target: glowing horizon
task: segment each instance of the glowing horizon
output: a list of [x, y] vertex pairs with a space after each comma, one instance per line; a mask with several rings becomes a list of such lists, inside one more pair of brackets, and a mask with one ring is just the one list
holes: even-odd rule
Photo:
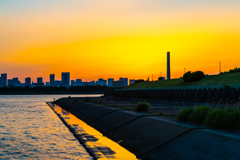
[[93, 0], [85, 1], [73, 0], [69, 1], [65, 0], [58, 1], [54, 0], [50, 2], [46, 0], [36, 2], [30, 2], [26, 0], [16, 1], [11, 0], [7, 1], [0, 0], [0, 18], [1, 22], [0, 29], [0, 73], [8, 73], [8, 78], [17, 77], [23, 82], [26, 77], [31, 77], [34, 82], [39, 77], [43, 77], [44, 82], [49, 81], [49, 75], [54, 73], [57, 79], [61, 78], [61, 72], [70, 72], [71, 79], [96, 80], [99, 78], [113, 78], [116, 80], [120, 77], [127, 77], [130, 79], [152, 79], [152, 73], [155, 81], [160, 76], [160, 71], [162, 76], [166, 77], [166, 55], [169, 50], [171, 54], [171, 78], [178, 78], [182, 76], [185, 68], [188, 71], [192, 71], [201, 70], [207, 74], [214, 74], [218, 73], [218, 66], [220, 61], [222, 64], [222, 71], [226, 71], [235, 67], [240, 67], [240, 61], [238, 63], [240, 47], [239, 43], [240, 39], [240, 2], [236, 0], [232, 0], [228, 1], [222, 0], [216, 2], [204, 0], [184, 0], [180, 2], [176, 0], [133, 0], [127, 1]]

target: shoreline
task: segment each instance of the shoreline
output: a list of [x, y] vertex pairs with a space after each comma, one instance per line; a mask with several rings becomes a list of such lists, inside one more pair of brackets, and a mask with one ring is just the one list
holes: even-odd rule
[[78, 93], [74, 92], [60, 92], [52, 93], [54, 92], [48, 93], [39, 93], [31, 92], [33, 93], [28, 92], [24, 93], [25, 92], [16, 93], [18, 92], [8, 93], [1, 93], [0, 91], [0, 95], [68, 95], [70, 94], [75, 95], [79, 95], [83, 94], [81, 95], [88, 94], [104, 94], [104, 92], [84, 92], [84, 93], [82, 92]]
[[[138, 158], [143, 160], [172, 159], [198, 159], [201, 157], [204, 159], [209, 159], [218, 157], [222, 157], [222, 159], [236, 159], [240, 156], [240, 152], [235, 149], [240, 147], [240, 131], [229, 130], [213, 129], [210, 127], [196, 124], [189, 122], [181, 122], [169, 117], [157, 116], [146, 113], [139, 113], [114, 107], [81, 101], [76, 101], [72, 98], [60, 98], [54, 102], [56, 104], [74, 115], [86, 123], [100, 132], [105, 136], [114, 141], [134, 154]], [[132, 103], [124, 104], [128, 106], [131, 104]], [[120, 100], [116, 100], [116, 102], [121, 102]], [[190, 146], [199, 146], [197, 147], [188, 147]]]
[[84, 143], [83, 139], [82, 139], [75, 134], [77, 133], [75, 133], [73, 128], [69, 125], [63, 117], [55, 111], [52, 105], [53, 105], [52, 102], [46, 102], [47, 104], [58, 117], [62, 122], [69, 130], [79, 142], [85, 149], [94, 160], [97, 160], [97, 158], [95, 154], [90, 150], [89, 149]]
[[120, 159], [124, 160], [126, 159], [133, 160], [137, 160], [136, 156], [124, 148], [122, 147], [117, 143], [106, 137], [100, 132], [96, 130], [77, 117], [76, 117], [72, 114], [70, 112], [66, 111], [61, 107], [57, 105], [52, 102], [46, 102], [48, 105], [65, 125], [75, 137], [79, 142], [93, 158], [95, 160], [99, 159], [104, 160], [110, 159], [114, 160], [118, 160]]

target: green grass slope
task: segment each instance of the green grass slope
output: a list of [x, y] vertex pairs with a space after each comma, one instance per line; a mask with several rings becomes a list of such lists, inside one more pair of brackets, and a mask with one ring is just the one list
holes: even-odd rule
[[196, 86], [215, 85], [223, 85], [236, 84], [240, 84], [240, 72], [236, 72], [238, 73], [228, 73], [216, 75], [213, 75], [207, 76], [200, 80], [195, 82], [184, 82], [183, 79], [175, 79], [160, 81], [155, 81], [135, 83], [129, 86], [124, 88], [124, 89], [128, 89], [147, 88], [153, 88], [168, 87], [187, 86]]

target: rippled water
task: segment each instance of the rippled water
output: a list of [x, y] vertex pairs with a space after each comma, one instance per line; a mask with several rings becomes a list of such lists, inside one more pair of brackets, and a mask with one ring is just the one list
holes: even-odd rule
[[[35, 96], [27, 95], [1, 95], [0, 98], [0, 159], [69, 159], [81, 159], [88, 160], [92, 159], [83, 147], [68, 129], [51, 109], [47, 106], [46, 101], [51, 101], [55, 98], [63, 97], [63, 95], [33, 95]], [[76, 96], [84, 96], [82, 95], [73, 95]]]

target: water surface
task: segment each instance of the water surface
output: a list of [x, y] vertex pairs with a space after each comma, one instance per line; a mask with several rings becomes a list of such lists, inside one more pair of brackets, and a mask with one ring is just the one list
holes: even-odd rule
[[[72, 134], [53, 111], [49, 107], [45, 102], [48, 101], [52, 101], [54, 97], [57, 99], [65, 95], [0, 95], [0, 159], [60, 159], [80, 159], [89, 160], [93, 158], [87, 153], [85, 149]], [[76, 97], [84, 96], [86, 95], [70, 95]], [[93, 96], [100, 96], [98, 95], [90, 95]]]

